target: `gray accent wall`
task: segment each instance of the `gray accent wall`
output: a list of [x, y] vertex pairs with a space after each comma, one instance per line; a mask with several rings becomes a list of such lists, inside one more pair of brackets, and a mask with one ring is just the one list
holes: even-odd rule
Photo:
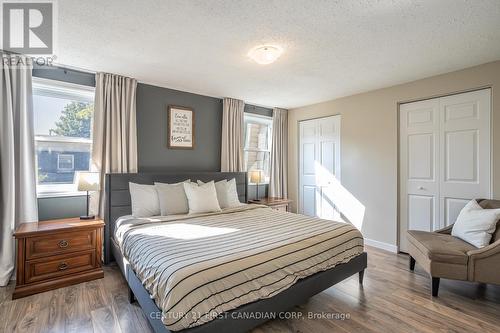
[[70, 69], [59, 67], [51, 67], [50, 69], [42, 67], [34, 67], [32, 73], [32, 75], [35, 77], [43, 78], [71, 83], [88, 86], [95, 87], [95, 75], [91, 73]]
[[38, 208], [39, 220], [46, 220], [64, 218], [74, 217], [84, 215], [86, 215], [86, 196], [64, 196], [62, 197], [48, 197], [38, 198]]
[[[222, 123], [222, 100], [220, 99], [139, 83], [137, 87], [137, 123], [138, 157], [139, 171], [143, 172], [156, 171], [220, 171], [220, 154]], [[194, 112], [195, 124], [195, 149], [167, 149], [167, 108], [168, 104], [192, 108]]]
[[251, 113], [263, 116], [272, 117], [273, 113], [273, 110], [270, 108], [268, 108], [260, 106], [255, 106], [250, 104], [246, 104], [244, 110], [244, 112], [249, 113]]

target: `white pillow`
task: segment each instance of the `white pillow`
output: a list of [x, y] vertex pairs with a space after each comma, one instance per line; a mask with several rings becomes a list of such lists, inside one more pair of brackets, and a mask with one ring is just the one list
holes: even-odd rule
[[476, 200], [471, 200], [461, 211], [452, 229], [452, 235], [465, 241], [479, 248], [489, 245], [493, 232], [495, 231], [497, 222], [500, 218], [500, 209], [484, 209], [478, 204]]
[[[155, 187], [158, 195], [160, 210], [162, 216], [178, 214], [187, 214], [189, 210], [188, 202], [183, 185], [183, 182], [173, 184], [161, 183], [155, 182]], [[190, 178], [184, 181], [185, 182], [190, 182]]]
[[[217, 198], [221, 209], [228, 208], [237, 207], [242, 205], [240, 201], [239, 201], [235, 179], [234, 178], [229, 181], [225, 180], [219, 181], [215, 183], [216, 192], [217, 194]], [[198, 179], [198, 184], [201, 185], [206, 184]]]
[[188, 201], [190, 214], [199, 213], [216, 212], [221, 210], [217, 197], [217, 194], [214, 182], [213, 181], [200, 185], [199, 186], [193, 183], [183, 183], [184, 188]]
[[131, 199], [132, 215], [135, 217], [147, 217], [160, 215], [160, 209], [158, 195], [154, 185], [146, 185], [129, 182], [129, 188]]

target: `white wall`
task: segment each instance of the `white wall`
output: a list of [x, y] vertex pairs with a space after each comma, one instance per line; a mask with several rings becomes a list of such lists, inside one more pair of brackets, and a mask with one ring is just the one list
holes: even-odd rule
[[398, 103], [444, 95], [484, 87], [492, 87], [492, 104], [493, 194], [495, 198], [500, 198], [500, 61], [491, 63], [408, 83], [291, 110], [289, 114], [289, 195], [293, 202], [292, 209], [296, 211], [298, 196], [298, 121], [337, 114], [342, 114], [342, 126], [341, 133], [342, 149], [341, 153], [342, 185], [360, 202], [366, 207], [362, 229], [365, 238], [394, 247], [397, 243], [398, 181]]

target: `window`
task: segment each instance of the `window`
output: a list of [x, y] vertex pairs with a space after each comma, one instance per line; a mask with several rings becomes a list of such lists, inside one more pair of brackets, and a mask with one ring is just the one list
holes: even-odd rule
[[247, 171], [256, 170], [262, 170], [265, 181], [262, 183], [268, 183], [270, 174], [270, 158], [272, 135], [272, 119], [269, 117], [260, 116], [252, 114], [245, 113], [244, 118], [245, 141], [244, 152], [244, 157], [245, 167]]
[[75, 173], [79, 171], [89, 171], [91, 164], [91, 148], [92, 138], [91, 127], [94, 105], [94, 88], [38, 78], [33, 78], [33, 100], [35, 139], [37, 179], [37, 192], [39, 196], [71, 195], [77, 192], [75, 181]]
[[70, 172], [74, 170], [74, 155], [70, 154], [58, 154], [57, 159], [58, 157], [57, 167], [58, 171], [63, 172]]

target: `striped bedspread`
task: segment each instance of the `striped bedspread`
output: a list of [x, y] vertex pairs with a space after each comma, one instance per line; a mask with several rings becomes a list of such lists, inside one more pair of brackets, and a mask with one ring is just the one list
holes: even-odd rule
[[346, 262], [363, 252], [363, 239], [361, 233], [350, 224], [329, 221], [286, 212], [280, 212], [258, 205], [245, 205], [238, 208], [210, 214], [172, 216], [144, 219], [122, 218], [117, 224], [115, 237], [124, 255], [129, 261], [136, 274], [162, 311], [162, 320], [169, 330], [175, 331], [200, 325], [216, 318], [219, 314], [257, 300], [270, 297], [292, 286], [297, 280]]

